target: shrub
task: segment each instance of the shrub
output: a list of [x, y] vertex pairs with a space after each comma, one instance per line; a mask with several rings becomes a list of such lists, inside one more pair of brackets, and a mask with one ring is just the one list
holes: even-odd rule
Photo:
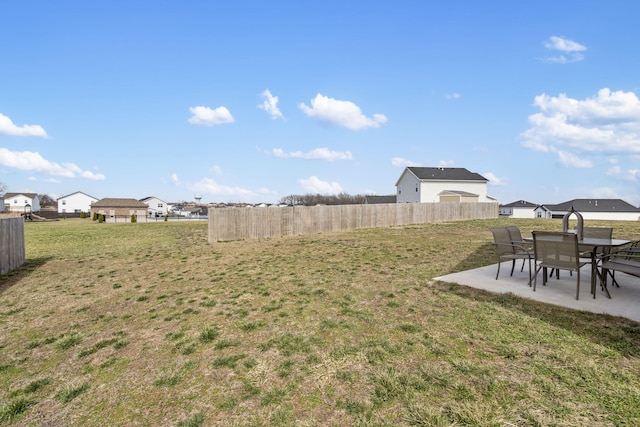
[[131, 214], [131, 223], [136, 223], [137, 221], [137, 216], [135, 214]]

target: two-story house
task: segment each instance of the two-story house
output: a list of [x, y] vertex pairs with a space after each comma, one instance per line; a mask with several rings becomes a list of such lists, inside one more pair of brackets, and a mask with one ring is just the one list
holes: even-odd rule
[[396, 184], [397, 191], [396, 198], [398, 203], [424, 203], [447, 202], [497, 202], [487, 195], [487, 186], [489, 181], [478, 173], [471, 172], [464, 168], [430, 167], [406, 167]]
[[92, 203], [97, 202], [99, 199], [79, 191], [73, 193], [63, 196], [57, 199], [58, 209], [58, 214], [78, 214], [83, 212], [89, 215]]
[[23, 213], [27, 211], [34, 212], [40, 211], [40, 197], [35, 193], [5, 193], [4, 200], [5, 211], [12, 212], [18, 212]]
[[153, 196], [149, 196], [139, 200], [144, 203], [148, 206], [148, 215], [151, 217], [157, 217], [161, 216], [163, 217], [167, 215], [169, 210], [168, 204], [164, 201], [158, 198]]

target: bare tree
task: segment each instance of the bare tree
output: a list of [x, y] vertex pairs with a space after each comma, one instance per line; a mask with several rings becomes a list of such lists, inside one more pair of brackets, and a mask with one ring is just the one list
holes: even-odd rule
[[7, 185], [5, 183], [1, 182], [0, 183], [0, 197], [4, 195], [5, 194], [7, 189]]
[[44, 194], [41, 194], [37, 196], [39, 196], [40, 202], [41, 207], [53, 207], [57, 206], [57, 202], [53, 198], [48, 195]]
[[307, 195], [290, 195], [280, 199], [280, 203], [291, 205], [296, 205], [313, 206], [321, 204], [330, 205], [363, 204], [365, 197], [362, 195], [350, 195], [346, 193], [341, 193], [337, 195], [305, 194]]

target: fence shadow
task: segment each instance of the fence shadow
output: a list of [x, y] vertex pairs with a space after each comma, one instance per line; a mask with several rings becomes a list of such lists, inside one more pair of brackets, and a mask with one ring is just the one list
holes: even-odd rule
[[[576, 310], [536, 301], [509, 293], [497, 293], [448, 282], [436, 282], [435, 286], [442, 290], [470, 300], [495, 304], [503, 308], [534, 318], [584, 337], [593, 342], [607, 347], [627, 357], [640, 357], [640, 323], [626, 318], [610, 315]], [[490, 242], [482, 245], [475, 251], [455, 266], [446, 274], [473, 269], [492, 264], [497, 262], [495, 250]]]
[[37, 269], [53, 258], [49, 257], [42, 257], [44, 258], [27, 259], [21, 266], [2, 275], [0, 275], [0, 294], [2, 294], [13, 286], [17, 284], [23, 279], [28, 276]]

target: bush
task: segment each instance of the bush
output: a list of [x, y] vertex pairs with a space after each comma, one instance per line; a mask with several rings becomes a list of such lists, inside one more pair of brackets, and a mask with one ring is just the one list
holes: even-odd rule
[[80, 218], [84, 219], [88, 216], [87, 215], [83, 210], [80, 214]]
[[135, 214], [131, 214], [131, 223], [136, 223], [137, 221], [137, 216]]

